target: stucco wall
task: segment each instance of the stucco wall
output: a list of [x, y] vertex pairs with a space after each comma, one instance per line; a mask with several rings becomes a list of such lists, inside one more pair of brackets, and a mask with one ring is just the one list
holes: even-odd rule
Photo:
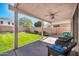
[[0, 26], [0, 32], [11, 31], [13, 31], [13, 27], [11, 26]]
[[[72, 24], [68, 23], [66, 24], [61, 24], [60, 27], [54, 27], [50, 28], [52, 27], [44, 28], [43, 27], [43, 31], [47, 32], [49, 34], [62, 34], [64, 32], [70, 32], [71, 30], [71, 26], [70, 25]], [[34, 30], [35, 31], [42, 32], [42, 28], [40, 27], [34, 27], [33, 31]]]

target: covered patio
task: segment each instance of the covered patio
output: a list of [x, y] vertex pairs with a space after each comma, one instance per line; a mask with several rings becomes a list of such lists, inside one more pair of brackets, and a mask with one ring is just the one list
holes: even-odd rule
[[[67, 22], [71, 22], [71, 26], [73, 26], [71, 28], [72, 36], [74, 36], [74, 41], [78, 41], [79, 41], [78, 38], [78, 27], [75, 27], [75, 28], [73, 27], [77, 25], [78, 26], [78, 21], [77, 23], [78, 19], [77, 16], [78, 12], [77, 14], [78, 9], [78, 5], [76, 4], [71, 3], [67, 4], [59, 4], [61, 3], [53, 4], [54, 3], [48, 4], [49, 3], [43, 4], [44, 3], [36, 4], [37, 3], [34, 4], [30, 3], [32, 4], [17, 3], [19, 4], [14, 4], [16, 5], [12, 6], [10, 4], [9, 9], [15, 11], [14, 15], [15, 13], [15, 30], [14, 34], [15, 32], [14, 44], [15, 42], [14, 46], [14, 50], [9, 52], [6, 54], [4, 55], [11, 55], [11, 56], [15, 55], [20, 56], [18, 55], [27, 56], [47, 56], [48, 54], [47, 44], [48, 45], [50, 44], [44, 43], [48, 41], [47, 39], [45, 42], [46, 37], [45, 39], [41, 39], [41, 41], [37, 41], [30, 44], [24, 46], [20, 48], [18, 48], [18, 13], [22, 13], [28, 15], [39, 19], [39, 20], [48, 22], [52, 25], [51, 26], [54, 24], [56, 24], [64, 22], [64, 23]], [[43, 28], [42, 26], [42, 31], [41, 35], [43, 35]], [[77, 46], [77, 50], [78, 52], [79, 47], [78, 47]], [[79, 43], [79, 42], [77, 43], [78, 45], [79, 46]], [[54, 15], [52, 16], [49, 15]], [[49, 43], [51, 43], [50, 41]]]

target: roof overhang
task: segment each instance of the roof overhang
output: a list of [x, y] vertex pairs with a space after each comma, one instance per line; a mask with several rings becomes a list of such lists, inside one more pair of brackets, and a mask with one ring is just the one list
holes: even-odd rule
[[[51, 22], [61, 21], [68, 20], [72, 19], [77, 5], [76, 3], [19, 3], [17, 6], [17, 8], [13, 7], [14, 6], [9, 5], [9, 9], [12, 10], [17, 10], [17, 11], [30, 16], [37, 18], [44, 21], [52, 23]], [[50, 11], [52, 13], [58, 12], [57, 13], [56, 15], [58, 15], [54, 17], [56, 18], [53, 20], [52, 20], [46, 15], [49, 15]]]

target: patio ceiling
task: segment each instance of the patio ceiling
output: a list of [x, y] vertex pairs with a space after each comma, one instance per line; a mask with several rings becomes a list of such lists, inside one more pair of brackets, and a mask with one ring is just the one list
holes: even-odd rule
[[[35, 17], [41, 20], [47, 21], [48, 22], [52, 22], [61, 21], [68, 20], [72, 19], [74, 13], [77, 5], [76, 3], [62, 3], [64, 4], [60, 3], [21, 3], [17, 5], [17, 10], [18, 10], [23, 13], [27, 14], [27, 15]], [[49, 19], [51, 18], [47, 15], [50, 15], [50, 13], [56, 13], [56, 14], [54, 19]], [[9, 6], [9, 9], [13, 9], [13, 7], [11, 6]]]

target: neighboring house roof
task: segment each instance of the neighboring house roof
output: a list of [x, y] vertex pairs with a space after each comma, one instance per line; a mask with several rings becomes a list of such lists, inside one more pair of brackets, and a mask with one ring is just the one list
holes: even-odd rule
[[4, 18], [6, 17], [2, 18], [4, 17], [0, 18], [1, 19], [10, 19], [8, 18]]
[[2, 20], [6, 20], [11, 22], [15, 22], [14, 21], [8, 18], [4, 17], [2, 17], [1, 19], [0, 17], [0, 22]]

